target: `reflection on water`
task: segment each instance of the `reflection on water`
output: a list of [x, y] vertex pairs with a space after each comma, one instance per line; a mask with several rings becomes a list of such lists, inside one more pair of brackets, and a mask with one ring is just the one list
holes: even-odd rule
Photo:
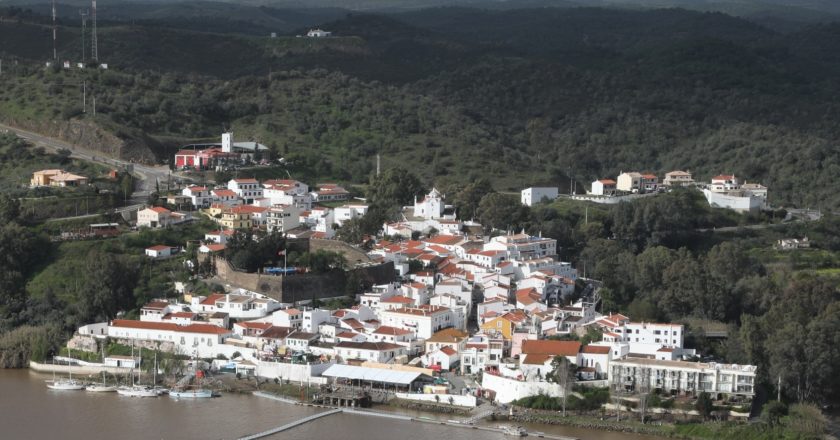
[[[23, 370], [0, 370], [0, 439], [40, 439], [53, 438], [65, 440], [118, 439], [122, 440], [169, 439], [234, 439], [244, 435], [263, 431], [321, 411], [321, 409], [291, 405], [247, 395], [226, 394], [219, 399], [175, 400], [166, 396], [148, 399], [129, 398], [110, 393], [87, 393], [83, 391], [53, 391], [46, 388], [44, 381], [52, 377]], [[335, 414], [273, 436], [272, 439], [303, 440], [327, 438], [378, 440], [405, 440], [454, 438], [467, 440], [504, 439], [505, 435], [428, 423], [410, 422], [355, 415]], [[546, 425], [529, 425], [529, 430], [590, 440], [655, 440], [650, 437]], [[459, 417], [406, 411], [406, 414], [445, 420]]]

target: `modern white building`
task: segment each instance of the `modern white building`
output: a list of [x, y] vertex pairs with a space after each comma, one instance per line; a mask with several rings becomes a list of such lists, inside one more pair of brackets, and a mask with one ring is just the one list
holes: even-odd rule
[[530, 187], [521, 191], [521, 203], [527, 206], [531, 206], [544, 201], [551, 201], [557, 198], [559, 194], [559, 191], [557, 187]]
[[536, 237], [523, 233], [518, 234], [508, 235], [493, 237], [489, 242], [485, 244], [483, 250], [488, 251], [503, 251], [507, 252], [506, 259], [525, 260], [548, 257], [553, 257], [557, 255], [557, 241], [549, 238]]
[[693, 395], [705, 391], [715, 396], [727, 396], [738, 395], [748, 397], [753, 397], [757, 367], [749, 365], [706, 363], [628, 357], [611, 361], [609, 371], [610, 387], [615, 390], [630, 391], [637, 391], [641, 389], [658, 390], [668, 394]]
[[454, 318], [450, 309], [446, 307], [426, 305], [418, 307], [405, 307], [392, 310], [382, 310], [380, 314], [382, 325], [406, 329], [414, 331], [416, 337], [420, 339], [430, 338], [434, 333], [442, 329], [454, 326]]
[[277, 232], [284, 233], [299, 226], [300, 224], [300, 219], [301, 209], [293, 205], [278, 205], [271, 208], [265, 213], [266, 221], [266, 227], [269, 232]]

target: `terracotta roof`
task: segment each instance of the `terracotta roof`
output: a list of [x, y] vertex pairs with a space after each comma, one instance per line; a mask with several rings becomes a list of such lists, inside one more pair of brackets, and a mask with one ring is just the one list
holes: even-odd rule
[[289, 327], [276, 326], [272, 326], [260, 334], [259, 338], [276, 339], [284, 339], [294, 330]]
[[354, 318], [349, 318], [342, 321], [352, 328], [355, 329], [359, 329], [364, 328], [364, 325], [356, 319]]
[[549, 360], [553, 358], [553, 356], [548, 354], [526, 354], [524, 359], [523, 359], [522, 363], [528, 365], [543, 365]]
[[232, 179], [234, 182], [239, 183], [259, 183], [256, 179], [252, 178], [235, 178], [237, 179]]
[[192, 312], [174, 312], [176, 313], [171, 313], [166, 315], [163, 319], [182, 318], [194, 318], [198, 315], [197, 314]]
[[227, 246], [224, 244], [206, 244], [208, 245], [203, 245], [211, 252], [216, 252], [224, 250]]
[[712, 180], [733, 180], [735, 176], [733, 175], [718, 175], [714, 177], [713, 176]]
[[224, 299], [225, 295], [223, 294], [212, 294], [205, 298], [202, 302], [201, 300], [200, 304], [205, 305], [212, 305], [214, 306], [217, 301], [221, 299]]
[[146, 250], [162, 251], [163, 250], [171, 249], [173, 248], [172, 246], [162, 245], [157, 245], [146, 248]]
[[340, 338], [351, 339], [361, 334], [351, 331], [343, 331], [335, 335], [336, 338]]
[[113, 320], [111, 324], [112, 327], [128, 328], [171, 331], [191, 333], [212, 334], [220, 335], [232, 333], [228, 330], [217, 326], [208, 324], [192, 324], [183, 326], [172, 323], [126, 320]]
[[400, 349], [404, 348], [403, 346], [396, 344], [384, 342], [360, 342], [344, 341], [335, 345], [336, 348], [347, 348], [359, 350], [367, 350], [378, 351]]
[[171, 212], [171, 211], [165, 208], [161, 207], [151, 207], [147, 209], [149, 209], [160, 214], [172, 213]]
[[607, 346], [601, 346], [587, 345], [582, 347], [582, 353], [597, 354], [609, 354], [611, 348]]
[[390, 311], [390, 313], [395, 313], [412, 315], [419, 316], [430, 316], [435, 313], [449, 310], [447, 307], [430, 305], [424, 305], [417, 308], [408, 308], [404, 307]]
[[412, 331], [395, 327], [387, 326], [381, 326], [372, 333], [376, 334], [393, 335], [395, 336], [400, 335], [413, 334]]
[[162, 301], [152, 301], [143, 306], [142, 309], [147, 309], [160, 310], [164, 309], [170, 305], [168, 302]]
[[527, 354], [543, 354], [555, 356], [561, 355], [564, 356], [575, 356], [580, 351], [581, 345], [579, 341], [565, 341], [543, 340], [525, 340], [522, 344], [522, 353]]
[[211, 192], [216, 196], [229, 197], [237, 197], [237, 195], [234, 191], [227, 189], [215, 189]]
[[245, 328], [250, 328], [266, 330], [273, 325], [269, 322], [252, 322], [247, 321], [243, 322], [238, 322], [233, 325], [238, 326]]
[[464, 241], [464, 237], [460, 236], [450, 235], [439, 235], [434, 237], [428, 238], [422, 241], [428, 244], [449, 245], [454, 245]]
[[449, 346], [445, 346], [440, 349], [440, 351], [449, 356], [452, 356], [457, 354], [457, 353], [454, 349]]
[[409, 304], [413, 304], [414, 300], [410, 298], [403, 296], [399, 295], [380, 301], [383, 303], [394, 303]]
[[426, 339], [425, 343], [426, 342], [441, 343], [456, 343], [468, 337], [470, 335], [466, 332], [455, 328], [447, 328], [434, 333], [430, 338]]
[[606, 185], [615, 185], [616, 183], [617, 182], [611, 179], [600, 179], [599, 182]]

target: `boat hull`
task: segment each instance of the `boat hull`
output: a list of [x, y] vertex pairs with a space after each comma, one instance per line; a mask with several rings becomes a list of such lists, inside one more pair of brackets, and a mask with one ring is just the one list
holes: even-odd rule
[[116, 392], [118, 387], [112, 386], [94, 385], [90, 385], [86, 387], [85, 386], [85, 390], [89, 392]]
[[213, 392], [210, 390], [199, 389], [201, 390], [187, 391], [180, 391], [170, 390], [169, 396], [173, 398], [209, 398], [213, 397]]
[[54, 382], [50, 382], [46, 385], [49, 389], [63, 391], [76, 391], [85, 389], [84, 384], [74, 381], [56, 381]]

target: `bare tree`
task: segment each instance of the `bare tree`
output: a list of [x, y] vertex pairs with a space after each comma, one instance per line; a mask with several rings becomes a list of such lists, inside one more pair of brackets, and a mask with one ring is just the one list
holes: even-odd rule
[[551, 364], [552, 370], [546, 374], [546, 379], [548, 382], [555, 383], [561, 386], [563, 390], [562, 403], [562, 413], [565, 418], [566, 412], [567, 399], [569, 392], [569, 388], [570, 384], [574, 383], [576, 366], [565, 357], [563, 356], [555, 356]]

